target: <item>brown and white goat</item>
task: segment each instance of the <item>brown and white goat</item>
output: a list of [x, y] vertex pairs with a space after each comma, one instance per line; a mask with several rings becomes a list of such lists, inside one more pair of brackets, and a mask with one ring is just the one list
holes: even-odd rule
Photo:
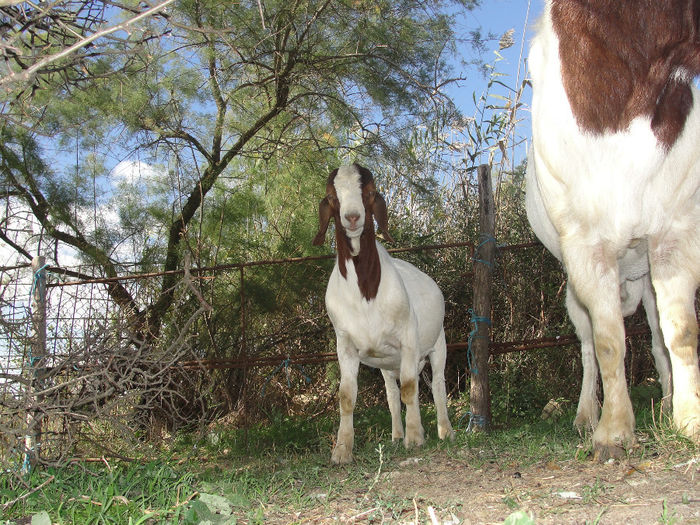
[[[426, 358], [430, 359], [432, 374], [432, 391], [437, 413], [438, 434], [441, 439], [454, 437], [448, 416], [444, 373], [446, 346], [443, 327], [444, 301], [441, 291], [432, 279], [409, 263], [392, 257], [375, 239], [374, 217], [385, 237], [389, 240], [386, 204], [383, 198], [376, 190], [371, 172], [356, 164], [335, 169], [327, 180], [326, 195], [319, 205], [319, 231], [313, 241], [314, 246], [322, 244], [331, 218], [335, 221], [337, 259], [329, 280], [325, 300], [328, 313], [336, 333], [341, 378], [339, 391], [340, 425], [331, 458], [334, 463], [351, 463], [354, 438], [353, 413], [357, 395], [357, 376], [360, 363], [380, 369], [383, 375], [392, 419], [392, 440], [403, 439], [406, 447], [423, 445], [424, 435], [418, 403], [418, 379]], [[401, 400], [406, 404], [406, 430], [404, 435], [401, 413]]]
[[533, 86], [532, 116], [534, 177], [542, 212], [554, 227], [572, 292], [590, 317], [596, 356], [602, 377], [604, 398], [601, 419], [593, 435], [595, 457], [619, 456], [634, 439], [634, 417], [626, 383], [624, 365], [625, 344], [620, 263], [635, 257], [648, 268], [656, 299], [661, 331], [670, 354], [673, 388], [673, 417], [675, 425], [689, 436], [700, 440], [700, 371], [698, 367], [697, 342], [698, 330], [694, 304], [700, 273], [700, 102], [692, 81], [700, 72], [700, 2], [696, 0], [546, 0], [544, 16], [532, 44], [529, 61]]
[[[644, 307], [651, 332], [651, 350], [659, 377], [665, 407], [671, 407], [671, 368], [668, 351], [664, 344], [660, 328], [654, 293], [651, 282], [646, 243], [640, 243], [633, 249], [627, 250], [624, 256], [618, 262], [619, 285], [622, 315], [626, 317], [635, 313], [641, 301]], [[596, 360], [592, 326], [588, 310], [582, 305], [569, 281], [566, 288], [566, 308], [581, 344], [581, 354], [583, 370], [582, 385], [574, 424], [581, 432], [595, 429], [598, 423], [600, 410], [598, 396], [598, 366]], [[539, 190], [535, 173], [534, 161], [529, 158], [526, 175], [526, 197], [525, 202], [528, 219], [534, 232], [545, 247], [561, 261], [562, 255], [558, 233], [546, 213]]]

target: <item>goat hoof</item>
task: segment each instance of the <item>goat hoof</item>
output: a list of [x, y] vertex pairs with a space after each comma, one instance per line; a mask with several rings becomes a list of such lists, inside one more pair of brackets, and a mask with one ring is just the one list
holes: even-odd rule
[[623, 459], [626, 455], [626, 451], [624, 447], [614, 444], [595, 444], [593, 452], [593, 460], [599, 463], [603, 463], [610, 459]]
[[453, 441], [455, 437], [455, 434], [449, 422], [446, 424], [438, 425], [438, 437], [442, 440], [448, 439], [451, 441]]
[[674, 424], [679, 430], [679, 431], [692, 440], [700, 444], [700, 416], [692, 415], [686, 417], [678, 416], [678, 418], [674, 412]]
[[424, 443], [424, 438], [422, 432], [417, 435], [413, 436], [407, 436], [404, 440], [404, 444], [407, 449], [414, 447], [421, 447]]
[[581, 437], [589, 433], [594, 431], [597, 425], [597, 418], [593, 419], [593, 418], [583, 414], [577, 414], [573, 424], [575, 428], [578, 432]]
[[593, 455], [594, 461], [603, 463], [609, 459], [623, 459], [626, 455], [626, 451], [632, 449], [636, 443], [636, 439], [632, 427], [633, 421], [626, 427], [621, 426], [614, 429], [605, 426], [601, 420], [593, 436]]
[[331, 458], [332, 463], [337, 464], [347, 464], [352, 463], [353, 459], [352, 452], [346, 448], [348, 447], [341, 445], [334, 447]]

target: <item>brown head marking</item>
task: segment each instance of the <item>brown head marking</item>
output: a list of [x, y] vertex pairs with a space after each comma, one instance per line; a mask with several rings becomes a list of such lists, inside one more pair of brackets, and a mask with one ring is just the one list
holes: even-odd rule
[[313, 240], [314, 245], [323, 244], [331, 217], [335, 222], [336, 249], [338, 254], [338, 266], [342, 277], [347, 278], [347, 260], [352, 258], [358, 278], [358, 284], [363, 295], [368, 301], [376, 296], [381, 275], [380, 263], [375, 241], [374, 219], [376, 219], [380, 231], [389, 242], [394, 242], [388, 230], [388, 218], [386, 202], [382, 196], [377, 192], [372, 174], [369, 170], [357, 164], [353, 164], [360, 175], [360, 185], [362, 193], [362, 201], [365, 212], [365, 220], [359, 242], [360, 246], [358, 254], [353, 256], [351, 242], [340, 220], [340, 205], [334, 184], [339, 169], [333, 170], [328, 178], [326, 186], [326, 196], [319, 202], [319, 230]]

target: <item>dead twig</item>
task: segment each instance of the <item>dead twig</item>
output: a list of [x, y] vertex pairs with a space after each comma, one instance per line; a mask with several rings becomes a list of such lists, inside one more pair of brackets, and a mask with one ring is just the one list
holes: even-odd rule
[[355, 515], [348, 518], [348, 521], [355, 521], [368, 515], [378, 510], [380, 508], [378, 507], [374, 507], [368, 510], [367, 510]]
[[24, 500], [36, 492], [42, 489], [51, 482], [55, 479], [55, 475], [51, 475], [48, 479], [39, 485], [35, 488], [24, 494], [6, 503], [2, 504], [3, 511], [8, 509], [15, 504], [19, 502]]

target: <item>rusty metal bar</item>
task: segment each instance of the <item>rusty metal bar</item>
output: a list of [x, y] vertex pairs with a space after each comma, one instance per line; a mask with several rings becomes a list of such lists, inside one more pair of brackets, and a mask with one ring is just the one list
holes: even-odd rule
[[[92, 283], [107, 283], [158, 277], [169, 275], [184, 274], [184, 269], [161, 272], [156, 272], [141, 274], [135, 274], [110, 278], [95, 278], [58, 267], [48, 267], [46, 271], [68, 275], [86, 277], [81, 280], [51, 283], [46, 284], [50, 287], [71, 286]], [[226, 264], [199, 268], [193, 268], [189, 271], [194, 275], [203, 273], [237, 269], [258, 266], [287, 264], [294, 263], [301, 263], [315, 261], [330, 260], [335, 258], [335, 254], [328, 255], [275, 259]], [[389, 253], [401, 253], [464, 247], [472, 247], [473, 243], [465, 241], [460, 242], [426, 245], [420, 246], [388, 249]]]

